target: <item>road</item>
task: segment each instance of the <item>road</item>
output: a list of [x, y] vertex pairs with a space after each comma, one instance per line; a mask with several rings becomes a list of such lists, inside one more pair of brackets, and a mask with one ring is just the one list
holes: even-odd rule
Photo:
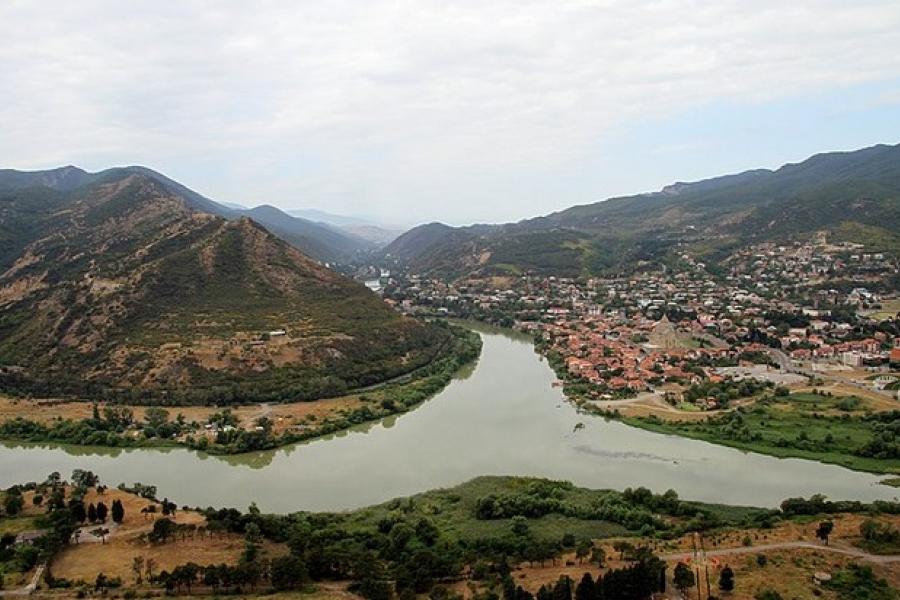
[[29, 596], [35, 591], [43, 574], [45, 568], [45, 564], [42, 564], [37, 567], [30, 583], [22, 588], [10, 590], [0, 590], [0, 597], [6, 597]]
[[[758, 553], [773, 550], [798, 549], [811, 549], [845, 555], [854, 558], [878, 564], [885, 564], [900, 562], [900, 555], [880, 555], [872, 554], [858, 548], [842, 544], [834, 545], [825, 545], [820, 543], [805, 541], [797, 541], [793, 542], [784, 542], [705, 551], [707, 557], [715, 557]], [[667, 554], [659, 556], [664, 560], [670, 561], [684, 559], [691, 556], [692, 552], [687, 551], [683, 552]]]
[[778, 349], [773, 348], [769, 350], [769, 354], [778, 364], [783, 371], [795, 373], [809, 377], [835, 382], [842, 383], [846, 385], [882, 396], [887, 399], [895, 399], [895, 397], [891, 392], [874, 388], [874, 387], [861, 384], [855, 380], [834, 373], [804, 369], [795, 365], [793, 361], [782, 351]]

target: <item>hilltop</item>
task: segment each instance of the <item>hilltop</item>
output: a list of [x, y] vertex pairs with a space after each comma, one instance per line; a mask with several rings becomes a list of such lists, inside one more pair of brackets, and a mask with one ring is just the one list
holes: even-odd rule
[[41, 188], [42, 194], [67, 193], [84, 186], [116, 180], [129, 175], [139, 175], [155, 181], [170, 193], [179, 196], [190, 208], [231, 220], [248, 217], [261, 224], [308, 256], [325, 263], [345, 262], [359, 253], [372, 250], [377, 246], [363, 237], [326, 224], [288, 214], [272, 206], [264, 205], [250, 209], [237, 204], [217, 202], [152, 169], [140, 166], [117, 167], [94, 173], [70, 165], [63, 167], [41, 171], [0, 170], [0, 190], [28, 190], [32, 193]]
[[684, 248], [713, 262], [739, 246], [765, 241], [782, 241], [824, 232], [834, 240], [863, 243], [871, 250], [900, 254], [900, 146], [879, 145], [855, 151], [818, 154], [798, 164], [788, 164], [774, 171], [761, 169], [690, 183], [676, 183], [654, 193], [614, 198], [515, 223], [493, 226], [480, 225], [456, 228], [434, 223], [417, 227], [396, 239], [384, 249], [384, 258], [416, 272], [443, 275], [543, 273], [561, 275], [602, 274], [631, 271], [645, 262], [666, 262]]
[[149, 397], [177, 402], [309, 399], [336, 394], [403, 374], [429, 362], [447, 342], [448, 331], [400, 316], [362, 285], [338, 275], [246, 217], [228, 219], [210, 212], [209, 200], [171, 181], [130, 169], [117, 169], [94, 175], [70, 167], [29, 177], [0, 172], [0, 373], [4, 390], [43, 395], [71, 394], [138, 400]]

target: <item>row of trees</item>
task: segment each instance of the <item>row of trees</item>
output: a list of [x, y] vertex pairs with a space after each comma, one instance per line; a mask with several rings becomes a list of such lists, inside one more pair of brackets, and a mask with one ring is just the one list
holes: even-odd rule
[[96, 504], [91, 503], [85, 508], [83, 501], [78, 499], [73, 498], [69, 503], [69, 508], [73, 517], [77, 522], [82, 523], [88, 522], [93, 523], [105, 523], [110, 512], [113, 522], [120, 524], [124, 520], [125, 514], [124, 506], [120, 500], [114, 499], [111, 504], [111, 510], [102, 500]]

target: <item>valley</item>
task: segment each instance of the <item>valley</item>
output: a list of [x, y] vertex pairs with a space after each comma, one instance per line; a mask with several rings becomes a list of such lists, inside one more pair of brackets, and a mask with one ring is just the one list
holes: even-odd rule
[[900, 600], [900, 54], [900, 2], [889, 0], [854, 2], [547, 1], [153, 2], [0, 1], [0, 600]]
[[568, 401], [547, 361], [535, 352], [529, 335], [476, 324], [484, 345], [477, 363], [462, 368], [447, 387], [412, 411], [313, 440], [276, 449], [217, 456], [180, 448], [110, 448], [7, 441], [0, 446], [0, 460], [6, 467], [0, 477], [0, 488], [28, 478], [29, 473], [86, 467], [112, 483], [152, 482], [164, 494], [190, 505], [246, 506], [251, 502], [268, 511], [351, 509], [434, 488], [450, 487], [483, 474], [537, 476], [567, 480], [584, 487], [621, 489], [640, 486], [655, 490], [675, 489], [682, 498], [713, 503], [776, 507], [785, 497], [822, 493], [833, 499], [890, 500], [896, 496], [896, 489], [878, 483], [886, 477], [806, 460], [781, 459], [682, 437], [646, 431], [584, 412]]
[[[0, 171], [0, 392], [0, 448], [4, 585], [36, 587], [58, 598], [96, 594], [278, 594], [386, 600], [392, 596], [479, 599], [684, 597], [690, 590], [739, 598], [834, 597], [862, 588], [888, 599], [900, 580], [896, 480], [900, 470], [900, 333], [896, 309], [900, 269], [893, 231], [895, 146], [815, 157], [798, 165], [671, 187], [652, 195], [610, 200], [515, 224], [454, 228], [434, 223], [407, 232], [380, 250], [272, 207], [222, 206], [153, 171], [132, 166], [93, 174], [73, 168], [31, 173]], [[113, 501], [142, 516], [113, 522], [80, 514]], [[850, 216], [838, 200], [847, 188], [867, 190]], [[36, 482], [35, 473], [70, 473], [73, 481]], [[828, 208], [821, 219], [800, 218], [810, 202]]]

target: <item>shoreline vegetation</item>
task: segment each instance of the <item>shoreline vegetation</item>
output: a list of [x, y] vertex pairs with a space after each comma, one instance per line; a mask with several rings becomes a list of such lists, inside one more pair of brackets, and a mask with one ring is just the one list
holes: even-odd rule
[[[135, 406], [109, 403], [100, 408], [96, 403], [85, 402], [93, 407], [93, 415], [82, 419], [58, 418], [47, 424], [23, 417], [19, 417], [0, 423], [0, 440], [39, 443], [43, 442], [120, 448], [153, 447], [184, 447], [212, 454], [234, 454], [271, 449], [330, 435], [353, 427], [409, 411], [444, 389], [460, 369], [476, 361], [480, 355], [482, 343], [478, 333], [456, 325], [443, 322], [438, 325], [450, 330], [450, 340], [434, 360], [400, 377], [352, 392], [343, 397], [356, 397], [358, 406], [339, 410], [320, 419], [313, 415], [281, 432], [277, 431], [273, 419], [263, 415], [254, 420], [250, 428], [241, 428], [232, 410], [240, 405], [222, 406], [208, 417], [208, 423], [190, 422], [180, 413], [174, 420], [169, 420], [169, 411], [178, 411], [179, 406], [141, 407], [145, 414], [143, 422], [134, 417]], [[311, 405], [325, 398], [300, 402]]]
[[[89, 471], [75, 470], [69, 482], [55, 472], [42, 482], [20, 483], [0, 492], [1, 571], [10, 590], [31, 580], [61, 598], [111, 594], [128, 598], [155, 595], [261, 595], [281, 592], [314, 593], [322, 589], [340, 590], [344, 597], [386, 600], [424, 595], [442, 600], [643, 599], [678, 583], [679, 568], [700, 544], [709, 555], [727, 557], [706, 564], [714, 582], [728, 569], [738, 598], [750, 597], [762, 584], [786, 594], [809, 589], [812, 573], [826, 566], [836, 577], [823, 588], [837, 597], [895, 598], [896, 577], [878, 563], [879, 556], [894, 555], [900, 547], [900, 502], [831, 502], [820, 496], [786, 499], [777, 510], [684, 501], [673, 491], [657, 494], [645, 488], [614, 490], [580, 488], [569, 482], [527, 477], [482, 476], [451, 488], [433, 490], [350, 511], [266, 513], [253, 504], [247, 509], [181, 506], [167, 498], [159, 500], [154, 485], [136, 483], [107, 488]], [[11, 534], [24, 519], [36, 533], [29, 544], [17, 544]], [[845, 592], [865, 589], [888, 595], [847, 596]], [[828, 556], [829, 538], [844, 549]], [[863, 576], [844, 585], [838, 576]], [[704, 583], [682, 581], [686, 590]]]

